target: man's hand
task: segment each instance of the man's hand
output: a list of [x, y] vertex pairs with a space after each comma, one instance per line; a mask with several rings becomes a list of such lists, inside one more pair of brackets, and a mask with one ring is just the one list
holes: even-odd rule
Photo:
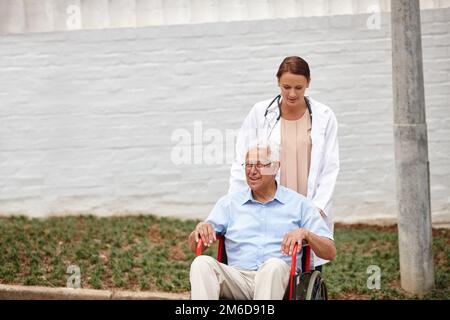
[[203, 242], [204, 246], [203, 244], [202, 250], [209, 246], [214, 242], [217, 240], [215, 231], [212, 225], [208, 223], [200, 222], [191, 233], [189, 236], [188, 240], [189, 246], [192, 252], [196, 253], [196, 248], [199, 240], [200, 238]]
[[208, 247], [214, 242], [217, 240], [216, 235], [216, 233], [212, 225], [208, 223], [200, 222], [196, 227], [194, 230], [195, 241], [197, 244], [200, 238], [203, 242], [204, 246], [208, 246]]
[[301, 247], [303, 239], [304, 240], [308, 240], [307, 237], [308, 239], [310, 233], [307, 229], [301, 228], [300, 228], [286, 234], [283, 239], [281, 246], [281, 251], [283, 255], [291, 255], [294, 247], [295, 243], [298, 243]]
[[307, 241], [312, 251], [319, 257], [326, 260], [334, 260], [336, 257], [336, 248], [333, 240], [327, 238], [322, 236], [319, 236], [308, 230], [303, 228], [299, 228], [286, 234], [283, 239], [281, 246], [281, 251], [283, 255], [291, 255], [294, 247], [295, 243], [298, 243], [301, 247], [303, 239]]

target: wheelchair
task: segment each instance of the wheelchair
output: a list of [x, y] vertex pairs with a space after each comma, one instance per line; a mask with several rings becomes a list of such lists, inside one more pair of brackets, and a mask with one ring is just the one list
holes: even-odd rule
[[[295, 244], [293, 249], [289, 281], [284, 298], [286, 300], [328, 300], [327, 287], [319, 271], [315, 270], [311, 270], [311, 247], [306, 243], [302, 243], [302, 249], [303, 251], [301, 265], [302, 265], [301, 272], [298, 272], [296, 267], [297, 263], [298, 244]], [[225, 235], [217, 235], [218, 245], [217, 260], [222, 263], [227, 264], [227, 257], [225, 247]], [[196, 249], [196, 256], [201, 255], [203, 243], [201, 239], [199, 239]]]

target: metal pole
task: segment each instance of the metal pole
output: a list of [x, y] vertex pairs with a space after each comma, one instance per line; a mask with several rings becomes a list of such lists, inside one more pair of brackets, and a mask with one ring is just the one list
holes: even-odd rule
[[396, 179], [401, 283], [402, 288], [409, 292], [422, 296], [434, 286], [434, 267], [432, 251], [432, 234], [430, 200], [429, 169], [424, 93], [421, 39], [420, 10], [419, 0], [391, 0], [392, 56], [393, 76], [394, 114], [394, 124]]

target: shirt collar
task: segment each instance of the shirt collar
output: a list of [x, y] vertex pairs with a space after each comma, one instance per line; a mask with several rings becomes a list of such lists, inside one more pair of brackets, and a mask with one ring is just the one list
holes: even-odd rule
[[[282, 186], [281, 186], [275, 181], [277, 185], [277, 189], [274, 198], [270, 201], [269, 202], [276, 200], [282, 204], [285, 204], [286, 200], [285, 199], [285, 194]], [[258, 202], [260, 201], [256, 201], [253, 197], [250, 187], [247, 187], [246, 191], [245, 192], [242, 204], [243, 205], [250, 201], [251, 202]]]
[[277, 189], [275, 194], [274, 199], [275, 200], [279, 201], [281, 204], [286, 204], [285, 193], [282, 186], [278, 185], [277, 181]]

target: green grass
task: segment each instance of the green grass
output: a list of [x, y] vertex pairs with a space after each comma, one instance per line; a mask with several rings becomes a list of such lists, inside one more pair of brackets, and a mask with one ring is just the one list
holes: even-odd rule
[[[398, 235], [396, 227], [385, 228], [372, 226], [356, 225], [336, 225], [335, 238], [337, 249], [337, 259], [323, 268], [330, 297], [340, 299], [418, 299], [418, 297], [406, 293], [400, 286]], [[435, 230], [433, 232], [433, 246], [436, 287], [423, 298], [427, 299], [450, 299], [450, 230], [441, 229]], [[367, 288], [367, 279], [373, 274], [367, 271], [370, 265], [378, 266], [380, 270], [381, 281], [379, 290]]]
[[159, 219], [151, 216], [100, 218], [86, 216], [43, 219], [29, 219], [22, 217], [0, 219], [0, 282], [30, 285], [41, 285], [55, 287], [66, 286], [67, 277], [66, 270], [69, 265], [78, 265], [81, 270], [81, 285], [85, 288], [105, 289], [120, 288], [132, 290], [161, 290], [174, 292], [185, 291], [189, 288], [188, 274], [190, 262], [193, 258], [186, 245], [186, 237], [195, 225], [196, 221], [183, 221], [163, 218]]
[[[0, 218], [0, 283], [65, 287], [68, 275], [66, 271], [69, 265], [78, 265], [81, 270], [81, 284], [82, 288], [140, 290], [159, 290], [171, 292], [183, 292], [189, 290], [189, 266], [194, 257], [187, 247], [186, 238], [198, 221], [191, 220], [183, 221], [175, 219], [144, 216], [97, 218], [92, 216], [74, 216], [43, 219], [30, 219], [22, 217]], [[397, 235], [396, 229], [365, 226], [344, 226], [336, 225], [335, 236], [338, 252], [337, 260], [325, 266], [324, 274], [331, 299], [413, 299], [417, 298], [404, 292], [400, 287]], [[450, 230], [439, 229], [433, 231], [433, 243], [436, 285], [435, 289], [426, 295], [426, 299], [450, 299]], [[377, 265], [381, 271], [381, 289], [368, 289], [366, 283], [368, 276], [367, 267], [371, 265]], [[206, 253], [215, 256], [214, 247]]]

